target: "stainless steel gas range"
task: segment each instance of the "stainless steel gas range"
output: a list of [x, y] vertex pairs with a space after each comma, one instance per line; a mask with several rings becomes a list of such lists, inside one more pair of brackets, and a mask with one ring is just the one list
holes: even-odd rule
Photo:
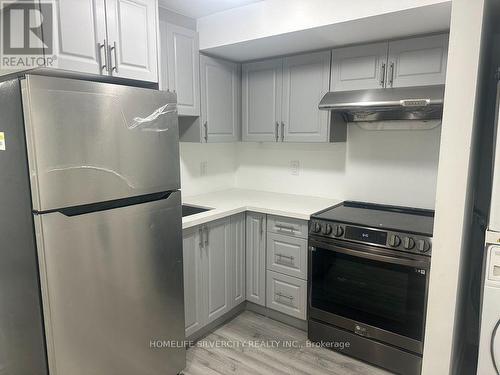
[[[379, 205], [348, 201], [311, 216], [309, 232], [308, 336], [311, 341], [325, 343], [331, 348], [342, 347], [341, 352], [401, 374], [420, 374], [421, 366], [432, 241], [432, 235], [434, 212], [429, 210]], [[341, 342], [350, 345], [337, 345]]]

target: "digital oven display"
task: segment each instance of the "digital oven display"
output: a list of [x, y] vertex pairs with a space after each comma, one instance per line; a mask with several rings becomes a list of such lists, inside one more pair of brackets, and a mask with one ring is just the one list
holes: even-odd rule
[[387, 232], [369, 230], [361, 228], [348, 226], [347, 225], [344, 238], [348, 239], [376, 244], [382, 245], [386, 245], [387, 237]]

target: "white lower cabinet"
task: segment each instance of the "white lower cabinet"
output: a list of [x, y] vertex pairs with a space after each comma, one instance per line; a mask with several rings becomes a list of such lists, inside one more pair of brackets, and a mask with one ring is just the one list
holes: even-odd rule
[[201, 270], [202, 266], [201, 238], [196, 227], [183, 230], [183, 253], [184, 285], [184, 299], [186, 336], [190, 335], [202, 327], [204, 323], [204, 319], [202, 295], [203, 286], [201, 278], [202, 274]]
[[268, 270], [267, 273], [267, 301], [266, 306], [270, 308], [299, 319], [306, 320], [307, 281]]
[[186, 336], [190, 336], [204, 326], [220, 317], [245, 300], [244, 277], [245, 266], [244, 261], [245, 244], [244, 239], [244, 227], [245, 223], [244, 214], [240, 214], [184, 230], [183, 235], [185, 319]]
[[246, 219], [246, 299], [249, 301], [259, 305], [266, 306], [266, 300], [265, 293], [266, 291], [266, 276], [265, 272], [266, 266], [266, 215], [260, 213], [248, 212]]

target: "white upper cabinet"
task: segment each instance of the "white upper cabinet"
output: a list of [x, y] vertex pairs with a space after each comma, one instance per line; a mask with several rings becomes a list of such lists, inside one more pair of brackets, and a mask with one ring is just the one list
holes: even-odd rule
[[54, 4], [56, 12], [56, 19], [60, 22], [54, 22], [54, 52], [57, 56], [57, 62], [60, 69], [75, 71], [94, 74], [106, 74], [105, 68], [106, 56], [106, 23], [104, 5], [104, 0], [56, 0]]
[[329, 91], [330, 77], [330, 50], [321, 52], [312, 53], [284, 58], [283, 69], [282, 127], [281, 134], [282, 141], [293, 142], [327, 142], [329, 138], [329, 127], [330, 113], [326, 111], [319, 111], [318, 105], [324, 95]]
[[106, 0], [106, 8], [110, 66], [112, 75], [122, 77], [148, 81], [158, 82], [157, 28], [158, 10], [157, 0]]
[[169, 23], [160, 21], [161, 76], [160, 83], [160, 89], [173, 91], [177, 92], [178, 110], [179, 115], [192, 116], [200, 116], [200, 94], [199, 71], [199, 56], [198, 35], [196, 31]]
[[405, 87], [427, 85], [445, 84], [448, 49], [448, 34], [442, 34], [390, 42], [389, 47], [387, 87]]
[[331, 91], [342, 91], [381, 88], [385, 86], [385, 82], [387, 67], [387, 60], [388, 42], [379, 43], [334, 49], [332, 52], [332, 63], [331, 86]]
[[242, 67], [242, 137], [243, 141], [270, 141], [275, 142], [279, 140], [279, 133], [281, 125], [281, 116], [283, 68], [283, 58], [245, 64]]
[[202, 142], [228, 142], [237, 141], [240, 137], [240, 101], [241, 99], [240, 72], [238, 64], [202, 55], [200, 56], [201, 88], [201, 119], [200, 126]]

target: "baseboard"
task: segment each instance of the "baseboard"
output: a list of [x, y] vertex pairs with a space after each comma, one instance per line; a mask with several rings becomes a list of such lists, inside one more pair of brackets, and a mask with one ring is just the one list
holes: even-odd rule
[[246, 301], [246, 310], [254, 312], [272, 319], [294, 327], [303, 331], [307, 331], [307, 320], [301, 320], [291, 316], [289, 316], [278, 311], [256, 304], [252, 302]]

